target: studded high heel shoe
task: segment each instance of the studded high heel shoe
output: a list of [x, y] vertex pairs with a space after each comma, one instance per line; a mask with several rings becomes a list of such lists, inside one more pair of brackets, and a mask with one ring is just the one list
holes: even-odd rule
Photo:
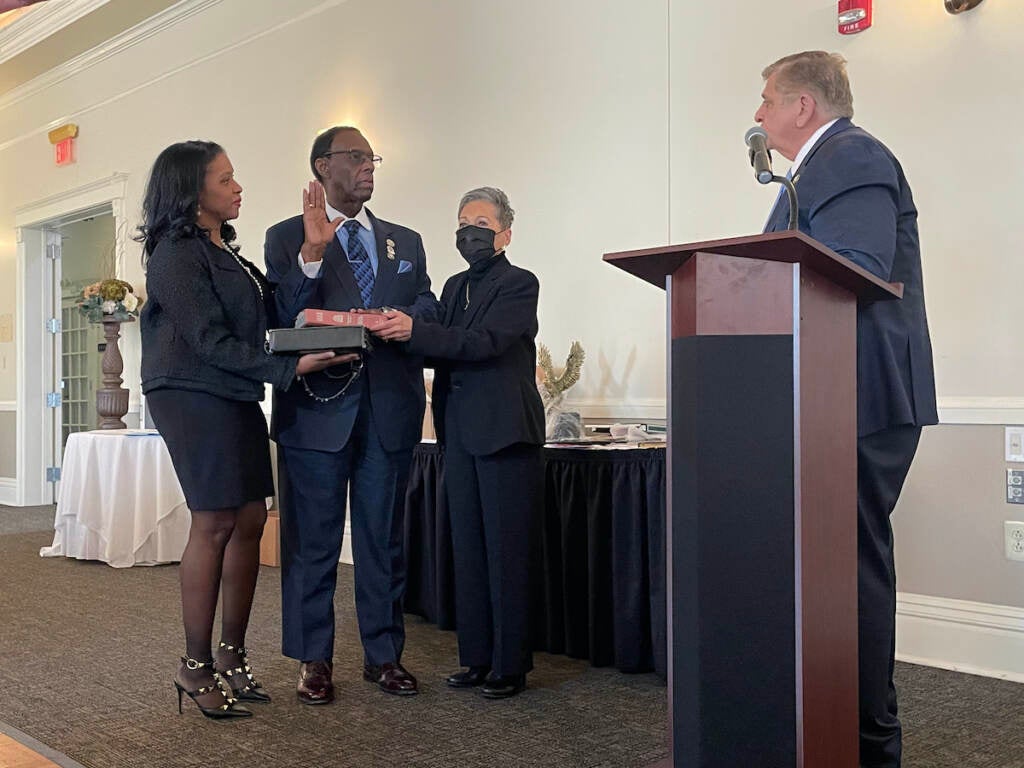
[[245, 648], [231, 645], [221, 641], [218, 646], [218, 650], [230, 653], [237, 653], [241, 661], [241, 665], [228, 669], [219, 669], [220, 674], [225, 678], [232, 691], [233, 696], [242, 701], [251, 702], [266, 703], [271, 701], [271, 697], [254, 677], [247, 659], [247, 652]]
[[[190, 692], [175, 679], [174, 684], [178, 694], [178, 702], [179, 714], [182, 714], [182, 694], [187, 695], [194, 701], [202, 714], [208, 718], [215, 719], [243, 718], [252, 716], [252, 712], [244, 707], [237, 705], [237, 699], [229, 694], [229, 689], [225, 684], [219, 672], [214, 669], [213, 662], [201, 662], [188, 657], [181, 657], [182, 663], [190, 670], [210, 669], [212, 673], [214, 684], [200, 687]], [[199, 703], [196, 697], [219, 691], [224, 703], [214, 707], [206, 707]]]

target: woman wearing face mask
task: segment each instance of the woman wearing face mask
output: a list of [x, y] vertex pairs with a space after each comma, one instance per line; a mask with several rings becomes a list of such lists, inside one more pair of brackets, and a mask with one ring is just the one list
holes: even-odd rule
[[386, 340], [406, 341], [410, 351], [433, 360], [435, 371], [432, 400], [435, 429], [445, 453], [447, 495], [451, 517], [455, 575], [456, 619], [460, 662], [466, 669], [447, 677], [447, 685], [457, 688], [481, 687], [483, 697], [505, 698], [523, 691], [532, 660], [528, 621], [530, 541], [533, 520], [542, 500], [541, 446], [544, 440], [544, 409], [535, 383], [538, 283], [533, 273], [512, 265], [504, 252], [510, 242], [513, 212], [504, 191], [486, 186], [466, 193], [460, 202], [456, 246], [470, 267], [447, 280], [441, 296], [443, 322], [412, 321], [406, 314], [392, 310], [375, 335]]

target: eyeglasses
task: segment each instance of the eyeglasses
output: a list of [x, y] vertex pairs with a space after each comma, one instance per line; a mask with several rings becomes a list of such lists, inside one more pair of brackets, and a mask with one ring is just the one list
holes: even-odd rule
[[322, 157], [328, 158], [334, 155], [345, 155], [353, 165], [360, 166], [369, 161], [376, 167], [380, 167], [382, 163], [382, 158], [378, 155], [373, 155], [357, 149], [349, 150], [337, 150], [325, 152]]

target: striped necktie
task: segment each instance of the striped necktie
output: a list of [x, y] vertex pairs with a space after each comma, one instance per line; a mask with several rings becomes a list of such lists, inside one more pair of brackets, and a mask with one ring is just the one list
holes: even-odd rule
[[359, 237], [360, 223], [354, 219], [350, 219], [343, 224], [348, 234], [347, 249], [347, 257], [353, 271], [357, 283], [364, 308], [369, 307], [375, 279], [371, 263], [365, 248]]

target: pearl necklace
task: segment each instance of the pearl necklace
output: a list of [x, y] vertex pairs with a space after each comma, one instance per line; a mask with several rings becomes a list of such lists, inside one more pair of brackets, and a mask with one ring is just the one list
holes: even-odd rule
[[264, 299], [263, 289], [258, 280], [249, 268], [240, 258], [235, 250], [223, 245], [219, 245], [220, 248], [230, 253], [236, 262], [250, 278], [258, 291], [261, 301]]

